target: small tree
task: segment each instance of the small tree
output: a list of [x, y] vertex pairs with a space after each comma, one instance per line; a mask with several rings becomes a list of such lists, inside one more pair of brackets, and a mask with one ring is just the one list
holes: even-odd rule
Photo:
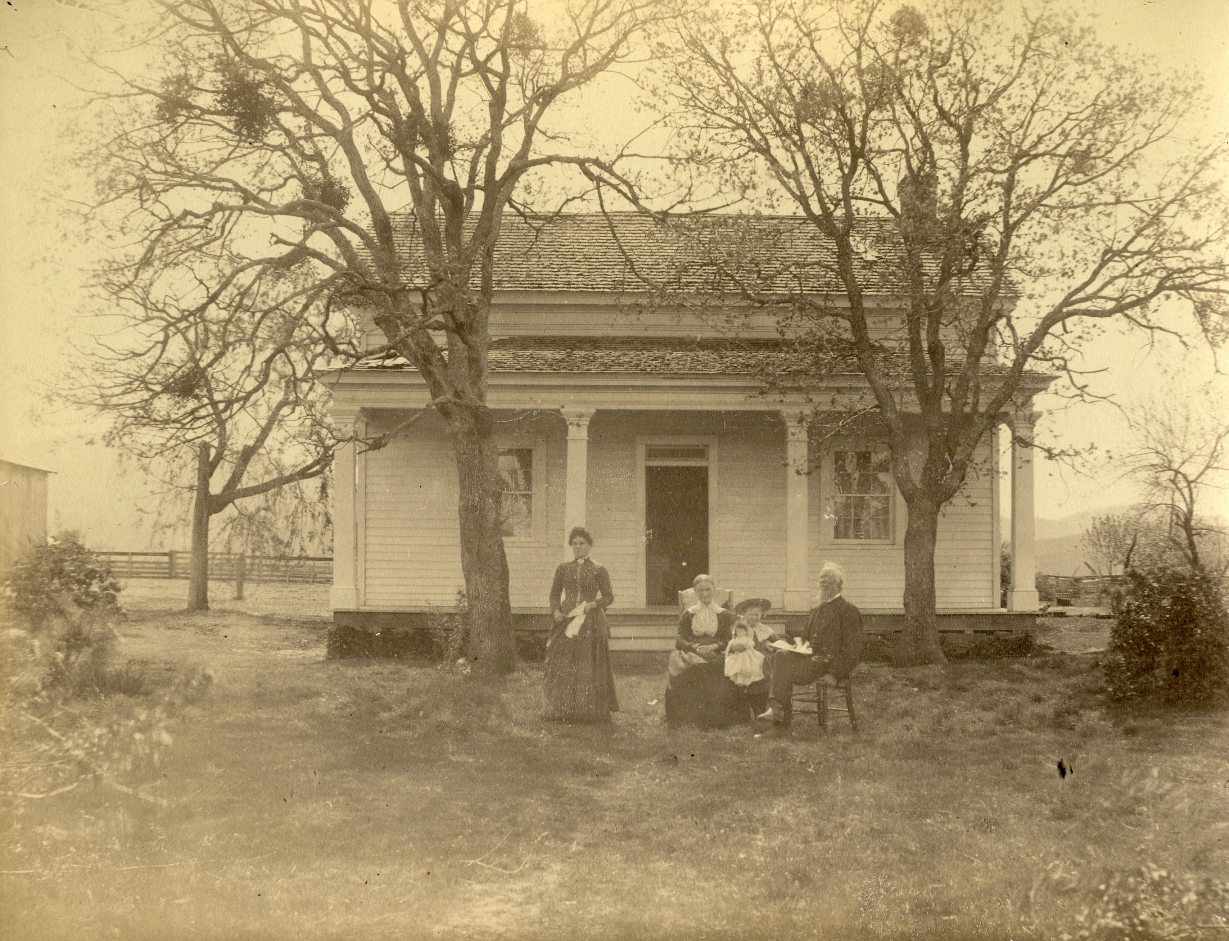
[[1144, 513], [1132, 513], [1110, 514], [1094, 517], [1080, 539], [1089, 569], [1096, 575], [1113, 576], [1122, 574], [1132, 558], [1138, 559], [1152, 541], [1152, 531]]
[[69, 607], [82, 610], [117, 610], [120, 587], [105, 561], [84, 546], [76, 532], [64, 532], [44, 545], [31, 545], [18, 559], [0, 583], [14, 611], [33, 628], [40, 628], [49, 618], [66, 614]]
[[329, 315], [319, 305], [291, 306], [280, 273], [271, 275], [278, 283], [265, 291], [258, 280], [235, 291], [223, 276], [221, 288], [207, 288], [200, 259], [191, 259], [195, 266], [166, 269], [156, 281], [146, 282], [128, 277], [125, 268], [110, 272], [101, 283], [120, 311], [107, 318], [105, 329], [85, 351], [81, 380], [68, 395], [74, 403], [100, 411], [111, 423], [105, 440], [144, 461], [175, 488], [191, 494], [191, 551], [188, 610], [208, 609], [210, 520], [236, 505], [326, 474], [338, 442], [327, 419], [328, 390], [317, 381], [328, 350], [321, 338]]
[[1225, 548], [1227, 532], [1222, 521], [1209, 519], [1202, 507], [1209, 491], [1217, 488], [1229, 471], [1229, 421], [1223, 404], [1205, 397], [1167, 396], [1139, 410], [1130, 421], [1138, 443], [1121, 458], [1125, 476], [1137, 481], [1145, 495], [1144, 512], [1153, 516], [1162, 539], [1191, 571], [1203, 570], [1222, 577], [1229, 563]]
[[[1108, 694], [1123, 703], [1153, 702], [1165, 705], [1208, 707], [1229, 703], [1229, 616], [1224, 601], [1225, 532], [1204, 517], [1201, 502], [1226, 473], [1225, 450], [1229, 429], [1222, 409], [1202, 395], [1197, 409], [1189, 397], [1170, 396], [1140, 410], [1130, 422], [1139, 440], [1123, 461], [1127, 473], [1140, 483], [1147, 501], [1137, 518], [1144, 523], [1133, 533], [1124, 562], [1129, 583], [1117, 607], [1106, 672]], [[1140, 552], [1140, 530], [1152, 537]]]
[[103, 167], [104, 203], [137, 211], [128, 222], [143, 249], [131, 266], [137, 280], [157, 279], [162, 260], [181, 251], [236, 252], [229, 274], [236, 284], [265, 271], [306, 263], [312, 265], [315, 295], [343, 302], [370, 315], [389, 349], [403, 355], [425, 381], [428, 403], [448, 423], [458, 472], [461, 556], [471, 629], [469, 652], [483, 670], [506, 671], [515, 663], [494, 417], [487, 403], [487, 359], [496, 249], [505, 212], [521, 212], [545, 168], [577, 166], [601, 175], [601, 163], [571, 149], [556, 114], [571, 96], [628, 57], [632, 38], [657, 14], [657, 0], [577, 0], [573, 3], [520, 0], [389, 0], [150, 0], [160, 17], [152, 41], [163, 55], [162, 76], [126, 75], [119, 126], [94, 160]]
[[[1221, 177], [1227, 142], [1199, 133], [1206, 97], [1192, 78], [1157, 73], [1145, 61], [1099, 44], [1088, 26], [1047, 6], [1009, 21], [997, 4], [939, 0], [924, 9], [866, 0], [831, 4], [760, 0], [692, 9], [660, 50], [666, 74], [664, 93], [681, 102], [672, 118], [687, 156], [769, 209], [783, 207], [815, 231], [817, 250], [770, 264], [748, 264], [745, 257], [718, 258], [734, 296], [814, 335], [819, 354], [834, 333], [863, 376], [892, 450], [892, 474], [909, 510], [904, 544], [906, 629], [895, 655], [900, 662], [941, 661], [935, 606], [934, 554], [940, 509], [962, 489], [980, 446], [1009, 414], [1028, 416], [1032, 395], [1046, 383], [1030, 371], [1041, 363], [1065, 372], [1080, 389], [1073, 365], [1106, 321], [1168, 331], [1159, 303], [1172, 298], [1189, 302], [1204, 333], [1215, 339], [1223, 333], [1229, 268], [1222, 250], [1229, 228]], [[883, 334], [869, 298], [875, 293], [899, 298], [899, 329]], [[821, 382], [831, 372], [831, 357], [815, 354], [813, 377]], [[1028, 419], [1015, 433], [1032, 445]]]

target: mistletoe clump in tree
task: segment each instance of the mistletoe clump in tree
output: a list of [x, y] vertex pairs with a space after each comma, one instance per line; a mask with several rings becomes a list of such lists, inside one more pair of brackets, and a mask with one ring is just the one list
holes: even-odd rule
[[191, 494], [191, 553], [188, 610], [207, 610], [211, 519], [253, 501], [265, 501], [328, 473], [339, 440], [328, 423], [328, 389], [318, 381], [328, 358], [329, 313], [318, 304], [295, 305], [294, 272], [269, 272], [239, 289], [214, 267], [207, 273], [222, 283], [213, 288], [200, 261], [193, 269], [165, 267], [153, 284], [130, 276], [130, 268], [109, 270], [100, 282], [113, 306], [83, 354], [80, 380], [68, 396], [78, 404], [101, 412], [109, 423], [105, 440], [139, 459], [175, 491]]
[[[935, 610], [934, 550], [941, 508], [962, 489], [982, 444], [1008, 415], [1030, 412], [1034, 367], [1048, 367], [1081, 391], [1080, 356], [1108, 325], [1179, 331], [1175, 305], [1197, 333], [1217, 342], [1224, 336], [1229, 269], [1223, 250], [1229, 226], [1222, 178], [1228, 142], [1208, 131], [1206, 98], [1194, 78], [1162, 74], [1138, 56], [1106, 47], [1078, 20], [1051, 8], [1010, 17], [995, 3], [944, 0], [918, 8], [865, 0], [831, 4], [760, 0], [689, 11], [661, 47], [663, 95], [679, 102], [671, 117], [692, 161], [772, 209], [786, 211], [814, 230], [832, 254], [757, 271], [732, 263], [726, 273], [738, 298], [777, 312], [791, 334], [830, 340], [829, 324], [848, 342], [891, 448], [891, 473], [909, 511], [904, 545], [906, 630], [895, 656], [903, 663], [942, 661]], [[876, 335], [869, 278], [895, 283], [900, 329], [886, 338]], [[835, 284], [825, 293], [796, 288], [817, 265]], [[866, 231], [883, 234], [872, 261]], [[822, 380], [824, 355], [809, 360]], [[1031, 422], [1017, 431], [1031, 445]]]
[[487, 356], [496, 246], [505, 212], [526, 211], [526, 192], [558, 184], [541, 176], [549, 168], [571, 167], [601, 177], [613, 168], [578, 152], [555, 114], [579, 91], [628, 56], [633, 38], [657, 15], [655, 0], [491, 0], [150, 0], [161, 17], [152, 43], [164, 51], [167, 71], [162, 80], [124, 76], [118, 131], [103, 148], [107, 204], [137, 211], [128, 224], [143, 247], [133, 277], [152, 282], [166, 253], [224, 250], [244, 257], [229, 272], [235, 286], [270, 269], [309, 265], [315, 282], [304, 300], [330, 299], [372, 318], [386, 345], [414, 366], [425, 381], [431, 407], [448, 423], [458, 471], [461, 553], [471, 630], [470, 653], [481, 669], [504, 671], [515, 663], [493, 415], [487, 405]]

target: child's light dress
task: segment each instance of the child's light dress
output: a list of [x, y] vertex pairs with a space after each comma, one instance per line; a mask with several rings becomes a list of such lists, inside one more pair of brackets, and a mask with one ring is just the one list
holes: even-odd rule
[[764, 655], [757, 648], [757, 644], [769, 642], [775, 635], [773, 631], [761, 622], [752, 629], [744, 620], [740, 619], [734, 625], [732, 640], [727, 644], [724, 670], [726, 677], [739, 686], [745, 687], [764, 679]]

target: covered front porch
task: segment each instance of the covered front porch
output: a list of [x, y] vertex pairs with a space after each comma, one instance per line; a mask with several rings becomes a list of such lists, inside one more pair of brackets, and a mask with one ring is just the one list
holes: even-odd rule
[[[499, 416], [514, 519], [506, 536], [516, 628], [527, 633], [546, 629], [546, 596], [554, 566], [567, 557], [566, 537], [572, 526], [586, 525], [596, 536], [595, 557], [608, 567], [615, 587], [612, 648], [629, 653], [669, 649], [677, 617], [676, 592], [703, 570], [739, 597], [767, 596], [779, 618], [800, 619], [812, 605], [814, 580], [824, 560], [838, 561], [847, 571], [847, 595], [866, 612], [869, 631], [896, 631], [902, 612], [905, 503], [874, 462], [885, 444], [868, 431], [835, 438], [813, 435], [806, 420], [814, 413], [804, 402], [768, 401], [749, 380], [726, 376], [517, 373], [493, 375], [488, 400]], [[420, 627], [430, 614], [450, 609], [463, 582], [460, 574], [455, 474], [447, 433], [437, 415], [415, 416], [426, 403], [421, 384], [403, 369], [352, 373], [338, 390], [334, 416], [360, 436], [405, 429], [380, 452], [349, 445], [337, 454], [333, 607], [338, 624]], [[943, 625], [949, 630], [1018, 630], [1028, 627], [1037, 608], [1033, 563], [1031, 413], [1014, 415], [1011, 547], [1014, 565], [1006, 612], [999, 605], [998, 448], [986, 443], [985, 465], [943, 515], [936, 558], [936, 582]], [[852, 411], [865, 401], [865, 389], [848, 382], [832, 384], [832, 404]]]

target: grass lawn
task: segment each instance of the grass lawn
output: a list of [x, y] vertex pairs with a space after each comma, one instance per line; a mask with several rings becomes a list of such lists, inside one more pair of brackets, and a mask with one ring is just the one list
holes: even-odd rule
[[[282, 616], [257, 585], [250, 602], [194, 617], [174, 611], [182, 602], [151, 589], [127, 592], [122, 654], [179, 670], [206, 668], [215, 675], [211, 693], [179, 714], [164, 764], [142, 789], [162, 805], [103, 788], [77, 790], [42, 800], [3, 799], [0, 826], [0, 936], [7, 938], [659, 938], [1053, 938], [1070, 929], [1110, 874], [1151, 863], [1176, 873], [1224, 875], [1229, 866], [1229, 723], [1224, 717], [1111, 718], [1098, 707], [1096, 653], [1063, 653], [908, 671], [870, 664], [858, 693], [866, 728], [818, 739], [808, 723], [783, 742], [747, 727], [717, 732], [671, 731], [662, 721], [663, 677], [619, 676], [622, 711], [611, 728], [559, 727], [541, 722], [541, 669], [528, 665], [504, 683], [485, 684], [428, 666], [379, 661], [326, 661], [324, 618]], [[319, 610], [310, 586], [298, 596], [303, 609]], [[9, 730], [10, 759], [25, 732]], [[1064, 625], [1082, 636], [1094, 627]], [[1074, 772], [1059, 778], [1059, 759]]]

